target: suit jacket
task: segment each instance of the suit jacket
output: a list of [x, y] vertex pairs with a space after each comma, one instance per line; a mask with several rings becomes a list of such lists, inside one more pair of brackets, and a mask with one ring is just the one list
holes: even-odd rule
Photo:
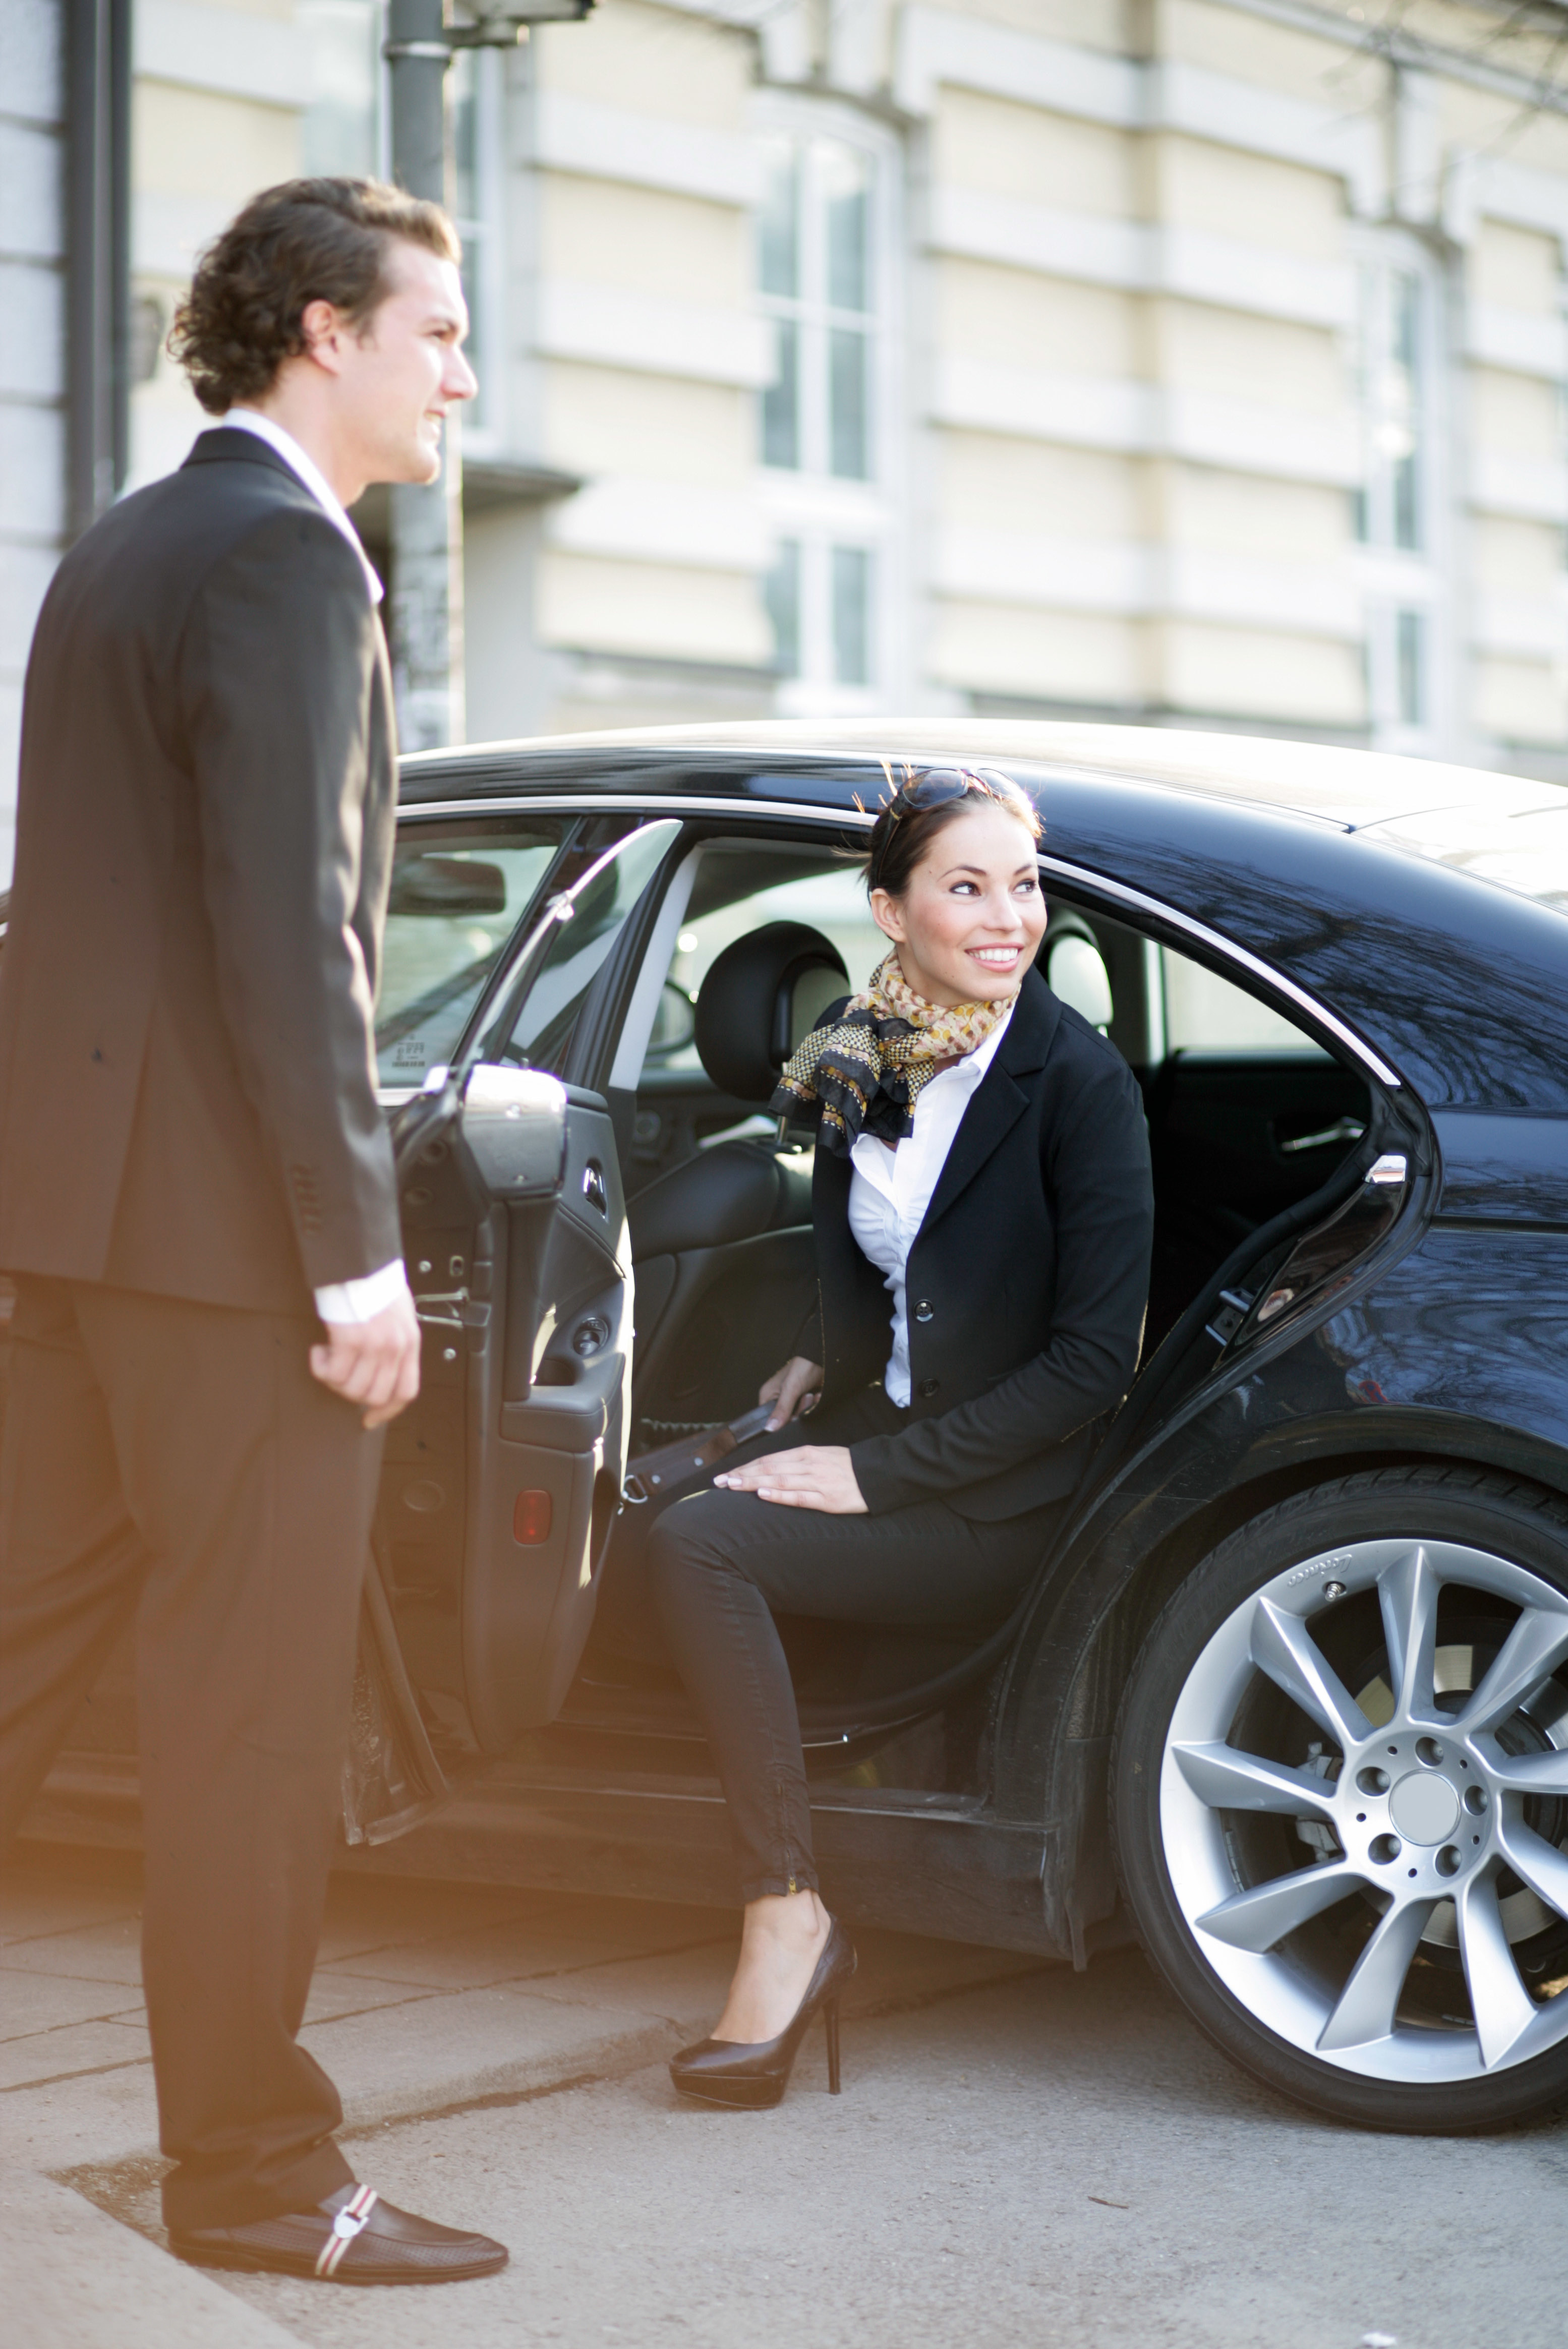
[[[906, 1268], [913, 1417], [899, 1432], [850, 1446], [857, 1484], [873, 1515], [936, 1496], [974, 1520], [1003, 1519], [1067, 1495], [1081, 1478], [1107, 1414], [1125, 1394], [1137, 1367], [1147, 1301], [1154, 1216], [1149, 1149], [1140, 1092], [1120, 1053], [1029, 971], [1002, 1041], [964, 1113]], [[847, 1221], [851, 1162], [819, 1148], [813, 1180], [825, 1406], [880, 1379], [890, 1347], [890, 1300], [882, 1278], [856, 1244]]]
[[395, 823], [395, 730], [384, 642], [355, 552], [279, 457], [254, 434], [220, 429], [202, 434], [182, 470], [111, 509], [68, 553], [53, 578], [34, 637], [24, 708], [16, 875], [0, 981], [0, 1266], [227, 1306], [308, 1312], [313, 1288], [368, 1274], [400, 1252], [396, 1189], [388, 1133], [377, 1102], [372, 1020]]

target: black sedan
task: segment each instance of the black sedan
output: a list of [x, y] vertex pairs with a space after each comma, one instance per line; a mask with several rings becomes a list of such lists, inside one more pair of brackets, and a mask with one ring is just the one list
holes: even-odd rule
[[[673, 1673], [593, 1636], [597, 1593], [637, 1529], [638, 1460], [713, 1446], [786, 1350], [812, 1288], [808, 1135], [774, 1127], [764, 1109], [780, 1062], [826, 1002], [868, 975], [876, 947], [853, 861], [894, 760], [988, 760], [1038, 797], [1049, 984], [1121, 1049], [1143, 1087], [1155, 1156], [1158, 1237], [1143, 1366], [1025, 1602], [987, 1639], [789, 1621], [827, 1897], [851, 1919], [1086, 1961], [1133, 1933], [1190, 2013], [1240, 2064], [1324, 2113], [1376, 2127], [1473, 2129], [1542, 2109], [1568, 2090], [1568, 795], [1545, 785], [1323, 748], [1155, 731], [959, 724], [617, 734], [427, 754], [407, 761], [379, 1045], [426, 1346], [422, 1397], [389, 1431], [344, 1818], [348, 1865], [710, 1901], [734, 1898], [723, 1807]], [[128, 1680], [109, 1670], [39, 1806], [39, 1832], [134, 1835]]]

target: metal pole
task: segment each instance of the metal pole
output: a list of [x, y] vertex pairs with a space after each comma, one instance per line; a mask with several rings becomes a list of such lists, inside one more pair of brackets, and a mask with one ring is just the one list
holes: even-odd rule
[[[447, 419], [442, 478], [428, 487], [395, 483], [391, 489], [391, 654], [402, 747], [414, 750], [462, 741], [464, 735], [462, 588], [462, 465], [458, 421]], [[443, 35], [442, 0], [389, 0], [387, 54], [390, 64], [392, 175], [410, 195], [447, 202], [445, 74], [451, 52]]]
[[67, 528], [74, 539], [109, 508], [125, 481], [128, 464], [129, 116], [130, 55], [129, 0], [71, 0], [67, 21]]

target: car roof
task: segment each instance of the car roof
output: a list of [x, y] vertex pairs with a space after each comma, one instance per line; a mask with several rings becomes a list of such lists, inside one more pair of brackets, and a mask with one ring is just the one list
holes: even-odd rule
[[803, 797], [868, 805], [867, 767], [962, 763], [1000, 765], [1039, 787], [1051, 777], [1163, 790], [1275, 818], [1285, 817], [1357, 835], [1568, 915], [1568, 790], [1551, 782], [1344, 746], [1182, 729], [953, 718], [781, 720], [576, 733], [417, 754], [403, 761], [410, 797], [440, 794], [460, 780], [471, 789], [495, 791], [585, 782], [646, 790], [664, 781], [660, 770], [680, 770], [684, 781], [747, 785], [735, 768], [774, 766], [767, 794], [774, 797], [786, 776], [825, 768]]
[[888, 761], [889, 764], [1018, 763], [1155, 783], [1224, 800], [1243, 801], [1355, 830], [1393, 823], [1407, 829], [1427, 815], [1470, 811], [1493, 816], [1568, 805], [1568, 793], [1552, 784], [1474, 769], [1334, 745], [1172, 728], [976, 719], [889, 719], [852, 720], [778, 720], [605, 730], [538, 737], [410, 755], [403, 763], [412, 777], [424, 768], [569, 759], [605, 763], [752, 759]]

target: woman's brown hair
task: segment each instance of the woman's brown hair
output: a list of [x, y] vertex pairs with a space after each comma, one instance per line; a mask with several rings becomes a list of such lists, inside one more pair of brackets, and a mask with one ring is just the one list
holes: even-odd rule
[[303, 315], [311, 301], [327, 300], [358, 326], [368, 320], [389, 290], [386, 265], [393, 242], [405, 241], [456, 264], [462, 252], [452, 223], [440, 206], [382, 182], [342, 177], [294, 180], [257, 194], [201, 256], [189, 293], [177, 308], [167, 347], [186, 371], [202, 408], [219, 416], [237, 402], [254, 398], [271, 388], [282, 362], [304, 350]]

